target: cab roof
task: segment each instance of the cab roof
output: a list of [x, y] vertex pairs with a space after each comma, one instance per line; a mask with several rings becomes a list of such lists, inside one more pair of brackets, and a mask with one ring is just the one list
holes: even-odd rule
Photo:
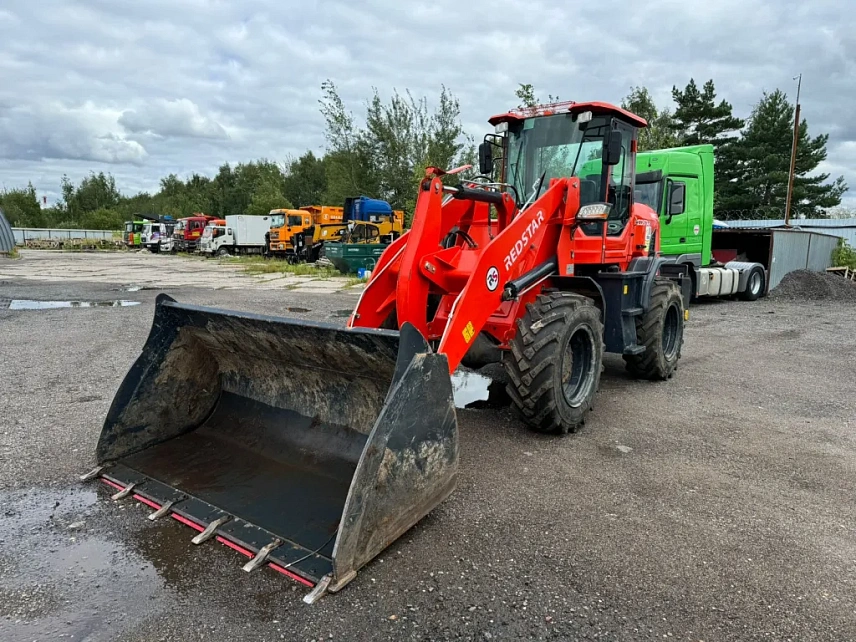
[[594, 114], [602, 114], [606, 113], [614, 115], [628, 123], [637, 127], [647, 127], [647, 121], [635, 114], [609, 103], [601, 102], [584, 102], [567, 101], [514, 109], [502, 114], [496, 115], [490, 118], [488, 122], [494, 126], [500, 123], [520, 121], [530, 118], [565, 113], [577, 113], [591, 110]]

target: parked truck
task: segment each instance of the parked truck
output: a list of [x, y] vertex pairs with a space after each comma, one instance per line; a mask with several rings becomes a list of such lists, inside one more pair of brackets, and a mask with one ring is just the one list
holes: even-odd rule
[[175, 222], [171, 216], [162, 216], [159, 221], [153, 221], [145, 223], [141, 234], [141, 245], [153, 253], [166, 252], [172, 251], [174, 242], [172, 236], [175, 225]]
[[[351, 235], [355, 242], [374, 242], [390, 243], [403, 233], [404, 221], [404, 212], [400, 210], [393, 210], [389, 203], [383, 200], [361, 196], [346, 199], [344, 207], [345, 221], [355, 224], [351, 226]], [[361, 231], [354, 233], [357, 227], [361, 227]], [[369, 229], [377, 230], [376, 234]], [[360, 223], [369, 224], [360, 226]]]
[[344, 220], [344, 211], [342, 207], [312, 205], [314, 206], [305, 206], [299, 209], [283, 209], [271, 210], [269, 215], [271, 220], [268, 243], [269, 251], [271, 255], [282, 257], [292, 261], [297, 260], [292, 239], [295, 234], [303, 233], [311, 227], [315, 225], [333, 224], [340, 223]]
[[205, 254], [222, 256], [246, 254], [262, 254], [266, 248], [266, 236], [270, 229], [270, 216], [231, 215], [225, 217], [222, 224], [209, 224], [204, 230], [199, 245], [199, 251]]
[[124, 222], [123, 239], [124, 244], [129, 248], [137, 248], [141, 247], [141, 236], [143, 229], [147, 222], [144, 220], [134, 220]]
[[179, 219], [174, 228], [173, 234], [174, 246], [174, 251], [195, 252], [204, 230], [204, 229], [215, 217], [195, 212], [192, 216]]
[[322, 247], [317, 248], [318, 255], [323, 256], [343, 273], [356, 273], [359, 268], [373, 269], [385, 249], [393, 242], [402, 235], [404, 226], [404, 211], [393, 209], [387, 201], [360, 196], [346, 199], [344, 208], [347, 227], [338, 238], [325, 241]]
[[745, 234], [740, 237], [721, 232], [714, 227], [713, 205], [714, 197], [714, 147], [708, 144], [652, 151], [638, 154], [634, 198], [655, 210], [660, 215], [660, 254], [676, 264], [687, 266], [692, 281], [693, 293], [695, 298], [732, 296], [736, 295], [745, 300], [755, 300], [766, 294], [769, 281], [769, 265], [759, 261], [763, 257], [748, 250], [752, 245], [750, 236]]

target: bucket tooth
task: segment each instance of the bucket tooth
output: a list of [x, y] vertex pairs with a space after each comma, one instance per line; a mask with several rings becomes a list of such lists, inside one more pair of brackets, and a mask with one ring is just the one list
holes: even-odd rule
[[107, 468], [105, 465], [99, 465], [83, 475], [79, 476], [79, 482], [86, 482], [96, 478]]
[[196, 545], [202, 544], [203, 543], [214, 537], [216, 530], [232, 518], [229, 516], [223, 516], [211, 522], [204, 530], [194, 537], [192, 538], [191, 542]]
[[134, 482], [129, 484], [124, 488], [118, 492], [111, 496], [111, 500], [116, 501], [120, 500], [128, 496], [134, 490], [138, 483]]
[[309, 604], [313, 604], [325, 595], [332, 579], [332, 575], [328, 574], [322, 578], [310, 592], [303, 597], [303, 602]]
[[272, 551], [282, 545], [282, 541], [280, 539], [276, 539], [262, 548], [261, 548], [253, 559], [249, 561], [242, 567], [244, 571], [251, 572], [264, 564]]
[[169, 513], [172, 508], [177, 502], [172, 500], [166, 502], [158, 509], [147, 516], [150, 521], [154, 521], [165, 515]]

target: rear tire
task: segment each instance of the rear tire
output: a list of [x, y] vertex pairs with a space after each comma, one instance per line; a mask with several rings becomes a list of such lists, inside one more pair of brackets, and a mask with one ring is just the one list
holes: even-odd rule
[[586, 413], [590, 410], [599, 385], [604, 348], [601, 315], [591, 299], [577, 294], [561, 292], [539, 295], [534, 303], [528, 305], [525, 315], [517, 321], [518, 332], [510, 345], [510, 351], [504, 355], [504, 366], [510, 380], [507, 390], [512, 401], [530, 428], [535, 432], [564, 434], [577, 431], [585, 422]]
[[761, 266], [755, 266], [751, 270], [747, 280], [746, 288], [743, 292], [739, 293], [739, 297], [743, 300], [748, 301], [755, 301], [763, 295], [766, 283], [766, 276], [765, 272]]
[[645, 352], [638, 355], [624, 355], [625, 367], [634, 377], [653, 380], [665, 380], [671, 378], [676, 370], [682, 347], [684, 330], [684, 307], [680, 288], [677, 283], [669, 279], [656, 278], [652, 287], [649, 307], [642, 316], [636, 318], [637, 344], [646, 347]]

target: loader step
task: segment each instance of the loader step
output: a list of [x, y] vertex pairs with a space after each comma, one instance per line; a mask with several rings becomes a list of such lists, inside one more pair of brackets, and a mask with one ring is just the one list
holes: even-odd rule
[[627, 346], [622, 354], [629, 355], [639, 355], [645, 352], [646, 348], [644, 346], [636, 344], [631, 346]]

